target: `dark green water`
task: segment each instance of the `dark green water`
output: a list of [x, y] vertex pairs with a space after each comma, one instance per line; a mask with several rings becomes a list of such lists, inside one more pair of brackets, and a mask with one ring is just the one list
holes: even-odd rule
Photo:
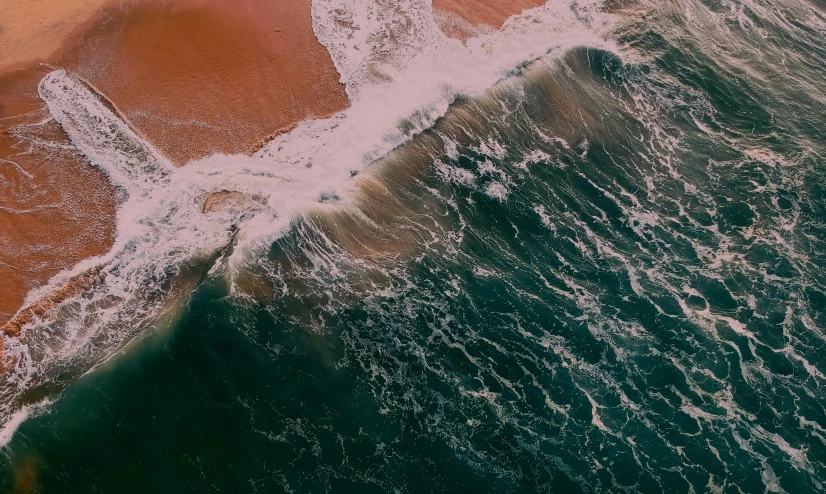
[[251, 260], [249, 297], [230, 296], [221, 277], [210, 278], [192, 294], [182, 315], [170, 326], [149, 331], [123, 353], [67, 387], [46, 411], [24, 422], [4, 451], [0, 487], [41, 492], [449, 492], [706, 492], [812, 492], [824, 490], [826, 451], [826, 134], [826, 21], [820, 4], [708, 2], [665, 3], [618, 31], [623, 56], [585, 47], [530, 66], [483, 97], [459, 102], [429, 131], [374, 165], [371, 177], [385, 189], [359, 199], [360, 213], [307, 214], [263, 258]]

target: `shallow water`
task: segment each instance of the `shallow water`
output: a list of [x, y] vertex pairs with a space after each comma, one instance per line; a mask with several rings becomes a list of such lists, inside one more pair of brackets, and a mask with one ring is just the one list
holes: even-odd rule
[[[826, 111], [826, 19], [816, 5], [802, 2], [684, 2], [659, 3], [655, 10], [620, 10], [616, 53], [594, 45], [569, 48], [513, 70], [510, 77], [483, 93], [458, 98], [441, 118], [352, 177], [352, 198], [322, 193], [317, 208], [296, 213], [282, 233], [260, 249], [235, 251], [236, 264], [213, 260], [173, 279], [203, 280], [179, 310], [166, 313], [104, 364], [49, 391], [50, 379], [36, 381], [52, 403], [33, 408], [4, 450], [2, 482], [45, 491], [373, 491], [639, 491], [806, 492], [823, 490], [826, 431], [823, 386], [826, 336], [824, 138], [821, 124]], [[398, 126], [402, 134], [419, 125], [414, 114]], [[68, 367], [86, 359], [56, 361]]]

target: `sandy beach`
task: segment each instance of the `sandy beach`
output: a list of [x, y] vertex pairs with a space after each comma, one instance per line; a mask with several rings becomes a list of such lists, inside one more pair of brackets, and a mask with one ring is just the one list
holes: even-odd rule
[[327, 117], [347, 107], [347, 98], [328, 53], [318, 42], [313, 34], [309, 0], [266, 2], [252, 0], [230, 1], [180, 0], [172, 2], [140, 2], [124, 6], [108, 6], [93, 24], [80, 35], [78, 40], [59, 56], [59, 63], [87, 80], [112, 101], [138, 131], [177, 165], [218, 152], [230, 154], [246, 152], [271, 135], [290, 128], [303, 119]]
[[0, 293], [0, 322], [4, 323], [20, 308], [27, 292], [46, 283], [52, 276], [86, 258], [104, 253], [113, 240], [116, 194], [103, 174], [72, 148], [61, 128], [54, 121], [43, 125], [35, 125], [49, 116], [37, 94], [37, 84], [49, 69], [31, 68], [14, 71], [0, 78], [0, 138], [0, 261], [0, 277], [3, 281]]
[[464, 41], [472, 37], [491, 32], [500, 28], [509, 17], [519, 14], [525, 10], [543, 5], [547, 2], [540, 0], [511, 0], [499, 2], [488, 0], [433, 0], [434, 18], [444, 33], [449, 36]]
[[218, 152], [242, 153], [307, 118], [324, 118], [347, 107], [349, 102], [328, 54], [313, 36], [309, 0], [274, 3], [184, 0], [125, 2], [56, 1], [16, 2], [4, 15], [0, 47], [0, 197], [0, 278], [5, 282], [0, 297], [0, 323], [6, 323], [20, 308], [27, 293], [81, 260], [107, 251], [113, 239], [116, 194], [103, 175], [70, 147], [67, 139], [57, 124], [32, 125], [50, 117], [37, 93], [37, 83], [50, 69], [38, 66], [39, 61], [64, 67], [86, 79], [118, 107], [135, 129], [177, 165]]

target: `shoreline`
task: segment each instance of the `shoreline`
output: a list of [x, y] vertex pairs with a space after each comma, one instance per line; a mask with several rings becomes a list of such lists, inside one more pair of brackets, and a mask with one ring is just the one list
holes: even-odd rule
[[[309, 1], [292, 0], [275, 7], [252, 1], [152, 0], [125, 2], [103, 1], [73, 2], [70, 7], [56, 0], [34, 6], [18, 2], [20, 17], [30, 19], [48, 4], [62, 5], [64, 9], [85, 8], [88, 15], [61, 22], [59, 45], [38, 44], [40, 51], [29, 51], [0, 65], [0, 95], [5, 104], [0, 109], [0, 226], [6, 237], [0, 244], [0, 275], [7, 283], [0, 297], [0, 328], [8, 331], [10, 323], [32, 317], [23, 305], [27, 294], [83, 260], [107, 253], [114, 239], [116, 209], [122, 199], [101, 172], [74, 150], [60, 127], [51, 118], [36, 90], [46, 71], [38, 62], [61, 66], [81, 76], [118, 109], [138, 133], [179, 166], [214, 153], [245, 154], [273, 135], [282, 134], [308, 118], [327, 118], [350, 105], [329, 54], [313, 34]], [[33, 25], [30, 37], [39, 37], [42, 30]], [[9, 37], [23, 28], [3, 31], [0, 36]], [[60, 17], [62, 9], [54, 8], [54, 18]]]

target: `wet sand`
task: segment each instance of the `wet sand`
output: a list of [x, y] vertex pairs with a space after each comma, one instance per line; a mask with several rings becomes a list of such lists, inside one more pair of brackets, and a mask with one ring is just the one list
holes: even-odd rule
[[[323, 118], [346, 108], [349, 103], [329, 55], [313, 36], [309, 0], [266, 2], [251, 0], [148, 0], [120, 2], [93, 0], [31, 2], [19, 0], [5, 12], [0, 39], [0, 163], [0, 279], [5, 280], [0, 295], [0, 324], [6, 323], [21, 306], [27, 292], [46, 283], [52, 276], [86, 258], [104, 253], [113, 242], [116, 193], [102, 174], [71, 148], [61, 129], [53, 123], [31, 127], [49, 116], [37, 94], [37, 83], [49, 70], [33, 62], [43, 61], [69, 69], [87, 80], [117, 106], [137, 132], [178, 165], [218, 152], [247, 153], [274, 135], [307, 118]], [[537, 0], [516, 0], [503, 3], [486, 0], [434, 0], [434, 15], [449, 35], [464, 39], [499, 28], [510, 16], [543, 3]]]
[[465, 41], [469, 38], [494, 31], [500, 28], [510, 16], [519, 14], [525, 10], [544, 5], [547, 1], [539, 0], [433, 0], [434, 19], [442, 30], [447, 36]]
[[[117, 193], [102, 174], [72, 149], [58, 124], [31, 125], [50, 117], [37, 93], [37, 83], [50, 69], [15, 61], [42, 60], [65, 68], [85, 78], [118, 107], [135, 129], [177, 165], [216, 153], [243, 153], [304, 119], [326, 117], [346, 108], [349, 103], [329, 55], [313, 36], [309, 0], [289, 0], [277, 2], [217, 0], [129, 1], [100, 7], [104, 2], [73, 2], [78, 12], [93, 11], [84, 24], [81, 13], [66, 16], [66, 26], [53, 27], [50, 36], [38, 38], [37, 9], [29, 5], [28, 26], [39, 47], [15, 51], [17, 59], [4, 58], [10, 47], [25, 46], [25, 23], [12, 28], [21, 41], [2, 45], [0, 56], [0, 73], [0, 234], [0, 324], [6, 323], [19, 310], [28, 291], [46, 283], [52, 276], [86, 258], [106, 252], [113, 240]], [[53, 38], [58, 39], [56, 50], [47, 43]], [[46, 2], [74, 11], [61, 2]]]
[[0, 323], [5, 323], [20, 308], [27, 292], [46, 283], [52, 276], [86, 258], [104, 253], [112, 243], [114, 232], [114, 217], [116, 209], [116, 194], [101, 172], [88, 164], [84, 158], [71, 147], [67, 137], [55, 122], [35, 126], [49, 116], [37, 94], [37, 84], [49, 69], [17, 70], [0, 79], [0, 151], [0, 281]]
[[107, 7], [102, 15], [60, 59], [59, 63], [86, 79], [111, 100], [141, 134], [177, 165], [218, 152], [230, 154], [246, 152], [274, 134], [289, 129], [302, 119], [327, 117], [347, 107], [349, 103], [329, 55], [313, 35], [309, 0], [284, 0], [277, 2], [263, 2], [256, 0], [180, 0], [131, 3], [129, 7]]
[[66, 38], [72, 34], [78, 26], [88, 21], [105, 3], [112, 3], [113, 0], [4, 0], [0, 5], [1, 12], [0, 17], [0, 71], [34, 62], [45, 61], [64, 44]]

